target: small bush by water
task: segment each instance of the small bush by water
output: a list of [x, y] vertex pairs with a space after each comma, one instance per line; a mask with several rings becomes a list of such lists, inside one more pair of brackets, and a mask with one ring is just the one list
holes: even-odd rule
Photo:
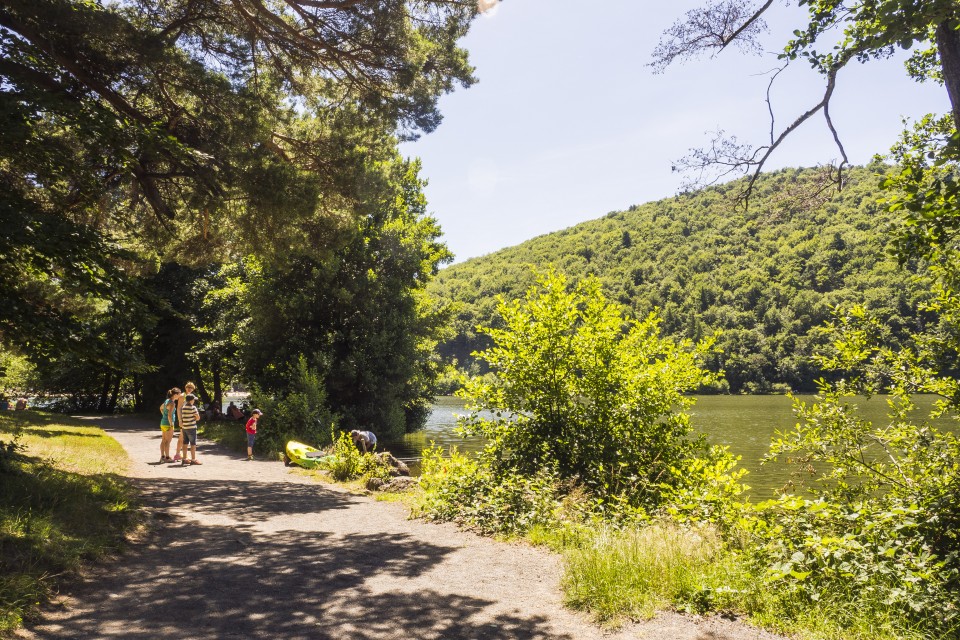
[[344, 482], [359, 479], [366, 481], [371, 478], [377, 478], [384, 480], [389, 479], [391, 467], [383, 460], [372, 453], [362, 453], [353, 441], [349, 433], [342, 432], [335, 440], [330, 452], [332, 456], [332, 460], [324, 466], [336, 482]]
[[134, 524], [134, 492], [120, 475], [127, 462], [126, 454], [119, 444], [94, 425], [59, 416], [28, 411], [24, 412], [0, 412], [0, 632], [16, 628], [36, 613], [38, 606], [47, 600], [62, 582], [85, 563], [116, 553], [121, 547], [124, 535]]

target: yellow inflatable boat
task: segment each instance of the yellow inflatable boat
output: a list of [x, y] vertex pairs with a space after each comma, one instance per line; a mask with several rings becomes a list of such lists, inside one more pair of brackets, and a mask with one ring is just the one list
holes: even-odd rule
[[316, 468], [322, 464], [333, 460], [336, 456], [330, 455], [316, 448], [306, 444], [294, 441], [289, 441], [286, 446], [285, 451], [284, 462], [286, 466], [295, 465], [305, 468], [310, 469]]

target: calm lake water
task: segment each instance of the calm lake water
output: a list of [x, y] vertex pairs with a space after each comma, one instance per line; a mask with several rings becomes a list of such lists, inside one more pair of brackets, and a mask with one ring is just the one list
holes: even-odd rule
[[[776, 432], [791, 429], [797, 422], [792, 410], [791, 400], [784, 396], [699, 396], [691, 412], [693, 427], [706, 434], [711, 443], [729, 446], [734, 454], [742, 456], [741, 465], [751, 471], [744, 481], [752, 488], [752, 495], [760, 499], [771, 496], [790, 479], [790, 469], [780, 464], [769, 464], [761, 466], [760, 462]], [[478, 438], [463, 438], [454, 432], [457, 416], [465, 413], [463, 400], [452, 397], [440, 397], [437, 401], [423, 431], [407, 435], [402, 442], [383, 443], [394, 455], [409, 462], [419, 458], [421, 450], [433, 442], [446, 448], [454, 444], [462, 451], [478, 451], [484, 443]], [[875, 397], [871, 399], [859, 398], [854, 401], [862, 410], [863, 417], [879, 423], [885, 420], [887, 406], [885, 397]], [[914, 398], [920, 409], [928, 409], [933, 403], [934, 397]], [[956, 423], [941, 421], [936, 426], [942, 429], [956, 429]], [[805, 401], [811, 401], [813, 396], [800, 396]]]

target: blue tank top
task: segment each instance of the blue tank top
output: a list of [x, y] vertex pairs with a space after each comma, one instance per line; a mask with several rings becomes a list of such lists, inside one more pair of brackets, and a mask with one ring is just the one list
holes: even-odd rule
[[[168, 413], [172, 400], [168, 399], [164, 402], [161, 412], [162, 416], [160, 426], [172, 426], [168, 419]], [[174, 411], [174, 424], [176, 424], [176, 411]]]

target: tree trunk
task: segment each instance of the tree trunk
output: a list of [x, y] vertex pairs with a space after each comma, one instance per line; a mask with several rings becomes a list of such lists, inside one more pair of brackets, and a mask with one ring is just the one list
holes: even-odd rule
[[115, 380], [113, 388], [111, 393], [109, 402], [108, 409], [112, 414], [116, 409], [119, 392], [122, 380], [122, 375], [116, 374]]
[[940, 58], [943, 76], [951, 104], [955, 128], [960, 131], [960, 32], [954, 26], [951, 21], [944, 21], [937, 26], [936, 35], [937, 46]]
[[98, 404], [97, 411], [102, 412], [107, 411], [108, 396], [110, 389], [110, 385], [112, 377], [111, 372], [107, 371], [104, 375], [103, 385]]
[[196, 393], [204, 405], [208, 404], [210, 401], [210, 397], [205, 388], [201, 374], [200, 368], [197, 364], [194, 368], [194, 372], [196, 388]]
[[218, 362], [213, 363], [213, 375], [214, 395], [213, 402], [218, 409], [222, 409], [223, 402], [222, 401], [222, 390], [220, 372], [220, 366]]

